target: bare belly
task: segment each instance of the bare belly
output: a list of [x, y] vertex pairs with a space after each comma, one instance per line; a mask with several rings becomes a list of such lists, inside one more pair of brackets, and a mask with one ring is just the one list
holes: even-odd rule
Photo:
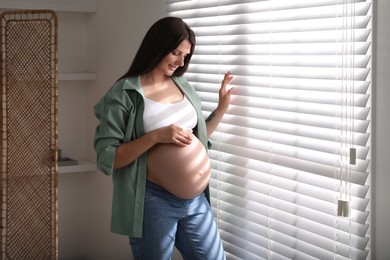
[[202, 193], [207, 185], [210, 177], [211, 169], [209, 158], [206, 149], [198, 139], [193, 135], [192, 143], [184, 147], [180, 147], [173, 144], [161, 144], [157, 145], [148, 151], [148, 179], [162, 187], [172, 194], [183, 199], [190, 199], [195, 197]]

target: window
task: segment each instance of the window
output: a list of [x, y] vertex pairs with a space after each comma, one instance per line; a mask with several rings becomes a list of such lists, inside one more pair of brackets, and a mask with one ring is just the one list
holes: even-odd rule
[[235, 75], [233, 85], [237, 88], [237, 92], [223, 120], [211, 138], [213, 146], [209, 153], [212, 161], [211, 199], [228, 259], [369, 259], [370, 241], [370, 187], [371, 29], [372, 1], [320, 0], [271, 0], [267, 1], [243, 0], [171, 0], [167, 3], [169, 15], [182, 17], [197, 34], [197, 45], [186, 77], [195, 88], [203, 102], [203, 110], [206, 117], [215, 108], [218, 101], [218, 90], [224, 73], [229, 70]]

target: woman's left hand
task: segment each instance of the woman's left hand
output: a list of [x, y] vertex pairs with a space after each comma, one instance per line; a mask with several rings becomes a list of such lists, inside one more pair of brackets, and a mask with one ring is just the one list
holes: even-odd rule
[[222, 83], [221, 87], [219, 91], [219, 99], [218, 108], [222, 110], [224, 114], [224, 111], [225, 113], [230, 103], [231, 95], [236, 93], [236, 89], [233, 87], [228, 90], [227, 91], [227, 86], [231, 81], [233, 78], [233, 76], [231, 72], [229, 70], [226, 74], [225, 72], [224, 79], [223, 78]]
[[219, 100], [217, 108], [213, 111], [207, 119], [207, 133], [209, 138], [221, 121], [223, 116], [227, 110], [230, 104], [231, 96], [231, 95], [236, 93], [236, 89], [233, 87], [228, 90], [227, 89], [227, 85], [232, 81], [233, 77], [232, 73], [229, 70], [224, 76], [221, 87], [219, 91]]

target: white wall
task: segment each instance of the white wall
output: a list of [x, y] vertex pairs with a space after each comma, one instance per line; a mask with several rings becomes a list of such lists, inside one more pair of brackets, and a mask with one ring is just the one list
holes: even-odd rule
[[[98, 72], [98, 80], [96, 84], [90, 84], [88, 105], [92, 112], [92, 105], [103, 95], [116, 79], [126, 71], [144, 34], [153, 22], [165, 15], [165, 0], [98, 0], [98, 13], [91, 17], [90, 24], [92, 30], [91, 34], [97, 37], [90, 37], [91, 44], [97, 48], [91, 48], [90, 55], [97, 53], [97, 57], [91, 57], [89, 67]], [[390, 45], [390, 18], [388, 14], [390, 10], [390, 0], [377, 0], [375, 8], [377, 12], [377, 30], [375, 30], [374, 48], [377, 54], [373, 62], [374, 69], [373, 100], [373, 147], [372, 154], [373, 180], [372, 188], [373, 204], [371, 217], [373, 259], [384, 260], [390, 256], [390, 206], [389, 200], [390, 196], [390, 151], [390, 139], [388, 135], [390, 131], [390, 69], [390, 53], [388, 49]], [[83, 253], [87, 259], [132, 259], [127, 239], [109, 232], [111, 201], [111, 178], [99, 173], [94, 173], [77, 179], [77, 185], [71, 184], [69, 178], [77, 178], [73, 176], [66, 177], [67, 181], [63, 181], [60, 195], [68, 198], [62, 202], [68, 207], [73, 207], [72, 203], [82, 202], [83, 206], [75, 205], [78, 210], [86, 216], [68, 215], [66, 219], [73, 219], [71, 236], [65, 227], [61, 227], [64, 233], [61, 237], [67, 240], [60, 243], [60, 258], [65, 259], [81, 259]], [[89, 120], [90, 147], [92, 147], [92, 139], [96, 121], [91, 113]], [[66, 191], [74, 188], [78, 189], [78, 194], [85, 197], [80, 199], [76, 196], [69, 196]], [[89, 155], [93, 158], [94, 154], [91, 148]], [[66, 251], [61, 253], [61, 248]], [[76, 257], [79, 252], [79, 258]]]
[[373, 238], [373, 259], [384, 260], [390, 258], [390, 156], [390, 139], [389, 135], [390, 131], [390, 34], [390, 19], [389, 15], [390, 9], [390, 1], [386, 0], [377, 0], [374, 7], [377, 12], [376, 22], [377, 26], [374, 32], [375, 37], [374, 39], [376, 54], [374, 65], [374, 82], [373, 115], [374, 145], [372, 153], [373, 155], [373, 214], [372, 218]]

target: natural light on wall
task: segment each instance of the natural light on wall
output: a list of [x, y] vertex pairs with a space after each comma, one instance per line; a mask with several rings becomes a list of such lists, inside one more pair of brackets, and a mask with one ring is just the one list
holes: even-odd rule
[[232, 85], [238, 89], [223, 120], [211, 138], [213, 146], [209, 153], [212, 160], [211, 201], [219, 227], [228, 259], [370, 259], [370, 224], [371, 68], [372, 0], [355, 0], [263, 0], [167, 0], [168, 15], [182, 17], [196, 33], [197, 43], [190, 67], [185, 76], [197, 91], [203, 102], [203, 110], [206, 117], [215, 108], [218, 101], [218, 90], [224, 73], [229, 70], [235, 75]]

